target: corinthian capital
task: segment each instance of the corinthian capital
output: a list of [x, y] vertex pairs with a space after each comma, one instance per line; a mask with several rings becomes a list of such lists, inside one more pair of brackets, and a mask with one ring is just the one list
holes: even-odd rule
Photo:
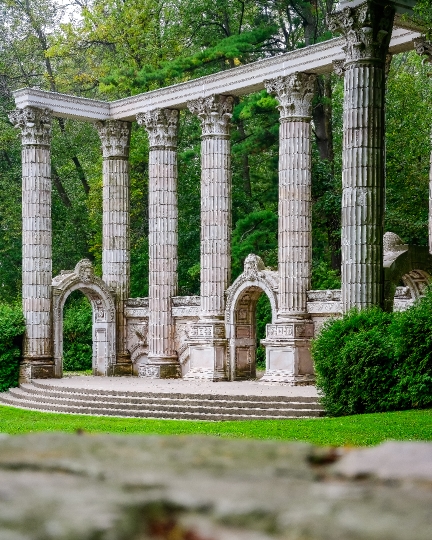
[[279, 105], [280, 116], [281, 120], [295, 120], [297, 119], [310, 120], [312, 111], [311, 106], [315, 89], [316, 75], [303, 73], [296, 73], [285, 76], [278, 77], [275, 79], [265, 81], [265, 87], [269, 93], [275, 95]]
[[51, 139], [51, 110], [46, 108], [42, 109], [34, 107], [28, 106], [21, 109], [17, 109], [9, 114], [9, 120], [16, 128], [21, 130], [22, 140], [22, 145], [42, 145], [49, 146]]
[[395, 11], [394, 7], [391, 2], [367, 0], [356, 7], [347, 7], [335, 13], [331, 14], [328, 18], [329, 29], [333, 32], [339, 32], [345, 37], [346, 43], [343, 49], [346, 55], [346, 62], [367, 61], [367, 62], [376, 61], [385, 61], [391, 36]]
[[162, 148], [166, 149], [170, 148], [175, 149], [177, 146], [179, 111], [174, 109], [156, 109], [154, 110], [137, 114], [137, 123], [146, 129], [149, 137], [150, 148], [153, 149]]
[[188, 107], [191, 112], [200, 118], [202, 127], [202, 137], [206, 137], [211, 136], [221, 138], [229, 138], [230, 122], [233, 108], [234, 100], [232, 96], [214, 95], [205, 98], [201, 98], [188, 102]]
[[417, 54], [421, 56], [425, 56], [423, 62], [427, 62], [432, 63], [432, 42], [425, 39], [425, 37], [421, 37], [413, 41], [414, 47]]
[[128, 156], [130, 137], [130, 123], [128, 122], [116, 120], [108, 120], [104, 121], [99, 121], [95, 122], [102, 144], [102, 153], [104, 158], [127, 158]]

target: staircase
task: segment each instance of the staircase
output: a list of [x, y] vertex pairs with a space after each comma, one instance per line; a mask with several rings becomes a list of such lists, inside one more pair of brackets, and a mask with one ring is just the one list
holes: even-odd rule
[[315, 397], [285, 396], [256, 396], [201, 394], [162, 393], [130, 391], [120, 391], [96, 389], [74, 388], [54, 386], [40, 380], [27, 384], [23, 384], [18, 388], [12, 388], [8, 392], [0, 393], [0, 404], [34, 410], [62, 413], [124, 417], [194, 420], [210, 420], [214, 421], [231, 420], [283, 419], [323, 417], [324, 411]]

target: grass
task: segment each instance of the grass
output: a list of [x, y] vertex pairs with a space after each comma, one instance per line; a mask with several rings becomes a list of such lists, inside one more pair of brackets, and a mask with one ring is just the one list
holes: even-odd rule
[[132, 418], [114, 418], [39, 412], [4, 406], [0, 406], [0, 432], [11, 434], [21, 434], [34, 432], [53, 431], [73, 432], [80, 430], [91, 433], [101, 433], [147, 435], [153, 434], [164, 435], [208, 435], [232, 438], [268, 439], [294, 441], [305, 441], [319, 445], [344, 445], [365, 446], [374, 445], [388, 439], [397, 440], [432, 440], [432, 409], [358, 415], [346, 417], [291, 420], [263, 420], [212, 422], [204, 421], [138, 419]]

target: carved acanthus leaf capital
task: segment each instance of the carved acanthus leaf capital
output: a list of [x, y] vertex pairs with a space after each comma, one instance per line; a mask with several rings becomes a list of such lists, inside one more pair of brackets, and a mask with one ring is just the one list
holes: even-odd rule
[[16, 109], [9, 114], [9, 120], [16, 128], [21, 130], [22, 142], [23, 145], [42, 145], [49, 146], [51, 141], [51, 133], [52, 111], [46, 107], [44, 109], [28, 106], [21, 109]]
[[346, 43], [343, 49], [346, 55], [346, 62], [367, 61], [376, 61], [385, 62], [387, 52], [391, 37], [395, 10], [391, 2], [385, 3], [372, 0], [366, 0], [365, 2], [356, 7], [346, 7], [340, 11], [332, 14], [328, 17], [328, 24], [330, 31], [342, 33], [345, 38]]
[[202, 126], [202, 137], [209, 137], [207, 136], [229, 138], [230, 122], [232, 115], [234, 100], [232, 96], [214, 95], [205, 98], [201, 98], [188, 102], [188, 107], [191, 112], [200, 118]]
[[150, 147], [151, 149], [164, 148], [170, 148], [175, 149], [177, 146], [179, 111], [174, 109], [157, 109], [137, 114], [137, 123], [141, 126], [145, 128], [148, 134]]
[[104, 158], [127, 158], [129, 150], [131, 124], [128, 122], [117, 120], [96, 121], [95, 123], [102, 145], [102, 153]]
[[334, 60], [333, 63], [333, 69], [335, 74], [340, 77], [343, 77], [345, 73], [345, 60]]
[[268, 92], [274, 95], [279, 103], [280, 116], [281, 120], [298, 119], [310, 120], [312, 112], [312, 101], [314, 96], [316, 79], [316, 75], [303, 73], [296, 73], [285, 76], [281, 76], [271, 80], [265, 81], [265, 86]]
[[427, 40], [424, 36], [420, 38], [416, 39], [413, 42], [416, 53], [421, 56], [425, 56], [423, 62], [428, 62], [432, 64], [432, 42]]

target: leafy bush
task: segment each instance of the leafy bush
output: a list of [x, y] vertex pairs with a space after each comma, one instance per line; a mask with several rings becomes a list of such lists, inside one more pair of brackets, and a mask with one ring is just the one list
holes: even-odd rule
[[63, 363], [63, 369], [66, 371], [78, 371], [87, 370], [92, 368], [92, 308], [90, 303], [86, 297], [79, 293], [76, 294], [72, 293], [68, 300], [64, 310], [63, 336], [64, 340]]
[[256, 308], [256, 369], [265, 370], [265, 359], [266, 355], [264, 346], [259, 342], [266, 337], [266, 325], [271, 323], [272, 314], [270, 301], [266, 293], [262, 293], [258, 300]]
[[333, 416], [352, 414], [380, 412], [430, 406], [432, 405], [432, 290], [428, 290], [425, 298], [403, 313], [386, 313], [378, 308], [359, 311], [353, 310], [341, 318], [330, 321], [325, 325], [312, 347], [318, 386], [323, 392], [322, 402], [328, 413]]
[[4, 304], [0, 304], [0, 392], [5, 391], [9, 388], [18, 386], [19, 368], [19, 361], [21, 353], [22, 336], [25, 329], [24, 320], [21, 307]]

